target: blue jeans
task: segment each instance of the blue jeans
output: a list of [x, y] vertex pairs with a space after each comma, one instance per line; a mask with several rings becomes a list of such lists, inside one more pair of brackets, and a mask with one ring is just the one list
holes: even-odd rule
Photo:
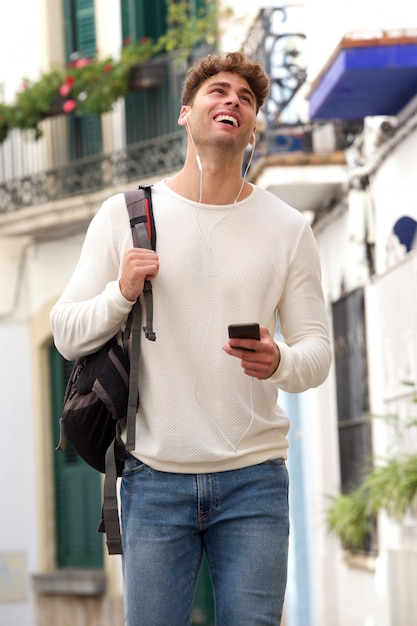
[[284, 460], [272, 461], [242, 469], [206, 474], [178, 474], [155, 471], [129, 455], [125, 465], [121, 487], [121, 506], [125, 616], [125, 626], [190, 626], [192, 618], [193, 597], [204, 550], [211, 574], [215, 601], [216, 626], [279, 626], [286, 587], [289, 526], [288, 503], [288, 475]]

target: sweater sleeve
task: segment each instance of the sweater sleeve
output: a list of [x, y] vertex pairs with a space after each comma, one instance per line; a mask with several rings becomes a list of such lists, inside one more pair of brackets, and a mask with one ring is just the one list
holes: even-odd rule
[[283, 340], [278, 342], [281, 353], [280, 365], [269, 380], [286, 392], [297, 393], [319, 385], [328, 377], [331, 361], [331, 353], [327, 313], [321, 283], [321, 273], [318, 249], [310, 225], [306, 223], [300, 234], [290, 261], [288, 275], [282, 296], [278, 307], [280, 328]]
[[[90, 223], [81, 252], [80, 258], [67, 285], [58, 301], [51, 310], [50, 319], [55, 345], [60, 353], [69, 360], [94, 352], [119, 331], [126, 319], [133, 304], [122, 296], [118, 282], [123, 256], [123, 242], [114, 232], [109, 207], [109, 201], [106, 201]], [[120, 198], [115, 195], [116, 206], [124, 202], [122, 193]], [[128, 215], [124, 204], [124, 212], [119, 211], [120, 215]], [[126, 230], [130, 236], [130, 231], [124, 224]]]

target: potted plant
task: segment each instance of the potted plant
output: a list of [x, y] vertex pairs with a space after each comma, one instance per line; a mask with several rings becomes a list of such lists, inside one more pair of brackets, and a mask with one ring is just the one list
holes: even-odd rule
[[327, 511], [327, 526], [329, 531], [337, 535], [341, 541], [344, 549], [354, 551], [364, 549], [367, 538], [371, 535], [373, 528], [373, 521], [367, 509], [367, 500], [364, 488], [359, 488], [348, 494], [341, 494], [333, 499]]
[[389, 459], [386, 464], [374, 470], [366, 479], [366, 487], [368, 490], [368, 510], [375, 514], [384, 509], [390, 517], [397, 518], [401, 518], [409, 511], [415, 511], [417, 503], [417, 454], [412, 454], [397, 458]]
[[415, 512], [417, 508], [417, 454], [411, 454], [398, 458], [391, 458], [384, 465], [374, 468], [364, 480], [360, 487], [348, 494], [341, 494], [332, 499], [331, 503], [326, 512], [327, 527], [329, 531], [336, 534], [340, 539], [344, 548], [353, 551], [363, 549], [367, 540], [373, 529], [373, 521], [383, 509], [391, 518], [402, 518], [408, 511]]
[[[349, 494], [341, 494], [332, 499], [326, 513], [327, 529], [339, 537], [344, 547], [354, 551], [365, 547], [366, 541], [373, 529], [374, 521], [383, 509], [389, 517], [401, 519], [408, 512], [416, 513], [417, 507], [417, 453], [406, 454], [397, 452], [403, 450], [409, 437], [409, 431], [417, 426], [417, 420], [414, 414], [415, 410], [411, 410], [407, 418], [402, 420], [397, 414], [382, 415], [370, 414], [375, 419], [383, 419], [391, 430], [392, 450], [388, 457], [384, 462], [377, 465], [365, 476], [361, 484]], [[402, 381], [403, 385], [411, 389], [411, 393], [408, 399], [410, 409], [417, 404], [416, 384], [412, 381]]]

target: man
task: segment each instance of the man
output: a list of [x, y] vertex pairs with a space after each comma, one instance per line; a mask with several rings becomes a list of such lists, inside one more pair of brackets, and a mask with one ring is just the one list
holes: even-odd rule
[[[208, 557], [215, 597], [216, 625], [221, 626], [280, 625], [286, 582], [288, 534], [288, 478], [285, 464], [289, 419], [277, 403], [278, 389], [298, 393], [325, 381], [331, 361], [326, 313], [321, 286], [318, 252], [310, 227], [302, 215], [271, 194], [242, 180], [242, 157], [248, 143], [253, 145], [257, 112], [268, 94], [269, 82], [261, 66], [237, 52], [223, 57], [209, 56], [190, 69], [185, 79], [179, 123], [187, 130], [188, 144], [184, 166], [174, 177], [156, 183], [152, 189], [157, 238], [157, 252], [133, 248], [123, 193], [108, 199], [91, 222], [77, 269], [50, 317], [57, 347], [68, 360], [96, 350], [122, 327], [133, 304], [142, 293], [145, 277], [153, 282], [155, 342], [142, 341], [140, 359], [140, 405], [138, 410], [136, 449], [127, 458], [121, 485], [121, 504], [126, 625], [131, 626], [183, 626], [191, 623], [192, 601], [203, 553]], [[228, 324], [259, 322], [261, 339], [228, 339]], [[274, 341], [277, 317], [285, 341]]]

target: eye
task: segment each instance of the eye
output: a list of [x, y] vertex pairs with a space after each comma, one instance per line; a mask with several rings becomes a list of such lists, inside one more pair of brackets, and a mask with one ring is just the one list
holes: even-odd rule
[[253, 101], [253, 99], [251, 95], [244, 93], [245, 94], [241, 94], [240, 99], [245, 102], [251, 105], [252, 105]]

